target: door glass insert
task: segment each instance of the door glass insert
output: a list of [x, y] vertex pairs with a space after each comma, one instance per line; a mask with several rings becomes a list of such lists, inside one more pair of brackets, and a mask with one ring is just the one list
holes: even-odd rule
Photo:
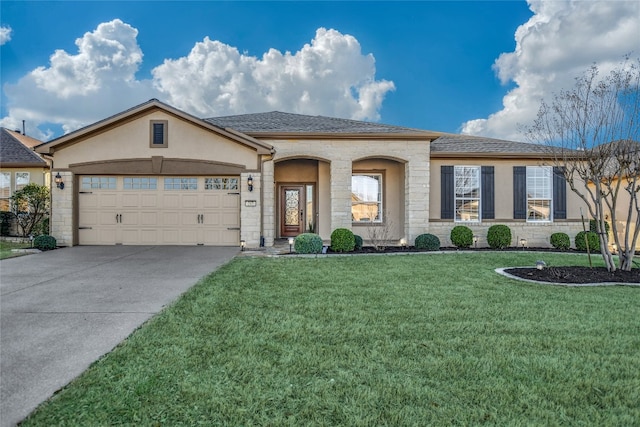
[[298, 216], [300, 194], [299, 190], [285, 190], [285, 225], [290, 226], [299, 226], [299, 214]]

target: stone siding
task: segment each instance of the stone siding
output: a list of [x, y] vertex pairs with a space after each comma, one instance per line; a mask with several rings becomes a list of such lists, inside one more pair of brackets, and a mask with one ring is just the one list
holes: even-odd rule
[[562, 232], [568, 234], [571, 240], [573, 248], [575, 235], [582, 230], [582, 223], [573, 221], [561, 221], [549, 223], [504, 222], [497, 221], [493, 222], [485, 222], [478, 224], [447, 222], [433, 222], [429, 223], [428, 230], [422, 232], [434, 234], [440, 239], [442, 247], [449, 247], [453, 246], [450, 236], [451, 231], [455, 225], [464, 225], [470, 228], [478, 238], [477, 247], [488, 247], [487, 240], [487, 234], [488, 230], [492, 225], [499, 224], [507, 225], [510, 229], [512, 234], [512, 239], [511, 246], [519, 246], [520, 239], [527, 239], [526, 247], [532, 247], [551, 248], [550, 237], [553, 233]]
[[50, 230], [50, 234], [56, 238], [58, 246], [73, 246], [73, 196], [75, 191], [74, 182], [74, 177], [72, 173], [67, 171], [59, 171], [64, 183], [64, 189], [57, 188], [55, 184], [51, 184], [51, 196], [52, 200], [51, 205]]

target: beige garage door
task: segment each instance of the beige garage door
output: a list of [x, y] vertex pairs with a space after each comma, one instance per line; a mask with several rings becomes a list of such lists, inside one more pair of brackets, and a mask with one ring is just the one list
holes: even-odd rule
[[79, 245], [109, 245], [114, 244], [137, 245], [202, 245], [234, 246], [239, 244], [240, 218], [239, 177], [176, 177], [80, 176], [79, 181]]

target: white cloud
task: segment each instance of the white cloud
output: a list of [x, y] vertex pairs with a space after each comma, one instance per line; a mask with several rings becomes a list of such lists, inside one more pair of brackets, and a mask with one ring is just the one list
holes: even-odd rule
[[377, 120], [386, 93], [395, 89], [393, 82], [375, 79], [375, 60], [372, 54], [362, 54], [359, 42], [353, 37], [334, 30], [318, 29], [313, 40], [294, 53], [271, 49], [259, 58], [241, 54], [237, 48], [208, 38], [196, 43], [186, 57], [167, 59], [152, 70], [153, 79], [141, 80], [135, 77], [144, 57], [137, 43], [138, 30], [118, 19], [102, 24], [75, 41], [79, 49], [74, 55], [58, 49], [51, 57], [49, 67], [37, 67], [14, 84], [5, 84], [5, 93], [8, 99], [9, 115], [0, 120], [0, 125], [12, 128], [26, 119], [32, 136], [44, 139], [51, 137], [51, 131], [37, 129], [49, 123], [62, 126], [64, 132], [69, 132], [152, 98], [158, 98], [176, 107], [201, 117], [272, 110], [327, 115], [357, 119]]
[[10, 27], [4, 26], [0, 26], [0, 46], [5, 44], [11, 40], [12, 29]]
[[274, 110], [311, 114], [321, 114], [358, 119], [377, 120], [385, 94], [395, 89], [393, 83], [385, 80], [375, 81], [375, 60], [372, 54], [362, 55], [359, 42], [351, 35], [344, 35], [337, 31], [320, 28], [311, 42], [294, 54], [271, 49], [260, 58], [240, 54], [237, 48], [207, 38], [196, 44], [187, 57], [167, 61], [153, 70], [154, 83], [171, 104], [201, 116], [206, 116]]
[[495, 71], [503, 83], [513, 82], [517, 85], [504, 96], [502, 109], [486, 118], [468, 121], [462, 125], [462, 133], [508, 139], [523, 140], [522, 135], [518, 131], [518, 125], [531, 123], [535, 117], [542, 99], [546, 99], [561, 90], [573, 88], [574, 78], [586, 71], [593, 63], [597, 63], [604, 75], [622, 60], [625, 54], [638, 55], [640, 35], [640, 3], [636, 1], [581, 1], [529, 0], [529, 6], [534, 14], [529, 20], [518, 28], [515, 35], [517, 45], [515, 51], [501, 54], [494, 64]]

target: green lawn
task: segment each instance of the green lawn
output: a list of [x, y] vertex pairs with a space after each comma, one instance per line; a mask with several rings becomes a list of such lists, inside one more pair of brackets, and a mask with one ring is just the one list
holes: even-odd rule
[[3, 259], [22, 255], [24, 255], [20, 253], [16, 253], [12, 252], [12, 249], [22, 249], [30, 247], [30, 243], [17, 243], [5, 241], [0, 241], [0, 259]]
[[541, 258], [551, 265], [587, 263], [587, 256], [516, 253], [494, 253], [312, 258], [238, 258], [209, 277], [151, 321], [38, 410], [23, 425], [35, 425], [225, 425], [312, 426], [451, 425], [638, 425], [640, 418], [640, 287], [565, 288], [517, 282], [495, 274], [493, 268], [533, 264]]

